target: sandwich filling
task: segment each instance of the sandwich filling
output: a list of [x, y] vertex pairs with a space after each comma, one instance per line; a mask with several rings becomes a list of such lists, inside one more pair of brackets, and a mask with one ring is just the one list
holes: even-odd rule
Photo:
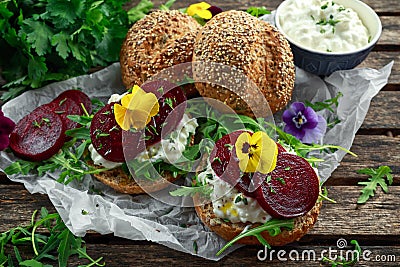
[[[240, 130], [226, 135], [217, 141], [208, 159], [208, 166], [203, 172], [199, 173], [197, 179], [200, 184], [213, 186], [210, 196], [213, 206], [214, 214], [221, 219], [233, 223], [264, 223], [273, 218], [289, 219], [305, 215], [316, 203], [319, 193], [319, 180], [316, 172], [306, 160], [292, 153], [288, 153], [284, 147], [276, 143], [264, 133]], [[248, 154], [247, 166], [241, 166], [241, 153]], [[272, 166], [266, 169], [262, 164]], [[254, 165], [250, 171], [248, 165]], [[257, 161], [250, 162], [253, 158]]]
[[219, 178], [212, 169], [210, 163], [209, 163], [206, 170], [198, 174], [199, 181], [203, 184], [208, 184], [214, 186], [211, 195], [213, 210], [216, 216], [224, 220], [228, 220], [233, 223], [237, 223], [241, 222], [244, 223], [248, 222], [253, 223], [264, 223], [272, 218], [259, 204], [255, 198], [246, 196], [228, 183]]
[[[142, 162], [149, 161], [155, 161], [160, 159], [168, 163], [172, 164], [180, 158], [188, 143], [188, 139], [195, 134], [195, 130], [198, 125], [196, 118], [191, 118], [186, 114], [184, 114], [176, 129], [171, 132], [163, 139], [159, 142], [150, 146], [144, 151], [140, 153], [136, 156], [136, 159]], [[90, 154], [94, 164], [103, 166], [107, 168], [114, 168], [122, 165], [122, 162], [114, 162], [106, 159], [98, 153], [92, 144], [89, 147]], [[108, 104], [120, 101], [123, 96], [128, 93], [125, 93], [121, 95], [117, 94], [113, 94], [108, 101]]]

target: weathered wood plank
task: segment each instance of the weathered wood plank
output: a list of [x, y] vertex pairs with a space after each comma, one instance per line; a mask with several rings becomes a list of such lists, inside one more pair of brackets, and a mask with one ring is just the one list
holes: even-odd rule
[[[325, 256], [328, 253], [321, 250], [337, 250], [336, 243], [329, 244], [324, 246], [286, 246], [273, 248], [275, 252], [267, 251], [268, 258], [262, 261], [257, 259], [257, 254], [264, 248], [257, 246], [249, 246], [239, 249], [217, 262], [207, 260], [180, 252], [170, 250], [168, 248], [156, 245], [131, 244], [123, 245], [102, 245], [88, 243], [87, 248], [88, 253], [95, 258], [103, 256], [107, 266], [154, 266], [158, 265], [165, 266], [247, 266], [286, 266], [290, 267], [299, 266], [332, 266], [320, 263], [321, 254]], [[398, 266], [400, 254], [400, 247], [396, 246], [385, 247], [375, 246], [362, 246], [362, 249], [371, 251], [371, 254], [356, 264], [356, 266], [376, 266], [373, 264], [382, 264], [380, 266]], [[70, 262], [75, 265], [86, 263], [83, 260]], [[387, 259], [389, 259], [383, 263], [376, 260], [383, 257]], [[350, 247], [342, 252], [345, 258], [347, 250], [354, 249]], [[335, 254], [340, 255], [340, 251], [331, 253], [333, 259]], [[281, 261], [277, 256], [278, 250], [282, 250], [280, 257]], [[260, 256], [265, 256], [264, 250], [260, 254]], [[397, 260], [393, 262], [388, 258]], [[347, 256], [351, 259], [351, 253]], [[307, 259], [315, 259], [315, 260], [308, 261]], [[301, 261], [302, 258], [307, 261]], [[311, 251], [315, 251], [314, 255]], [[286, 257], [286, 261], [282, 260]]]
[[392, 169], [394, 177], [394, 183], [398, 185], [400, 184], [400, 168], [399, 164], [400, 160], [400, 154], [398, 150], [400, 146], [400, 138], [379, 136], [357, 135], [350, 150], [359, 156], [356, 158], [350, 155], [345, 156], [337, 169], [333, 172], [332, 176], [328, 179], [325, 185], [355, 185], [359, 182], [367, 179], [366, 175], [357, 174], [357, 170], [365, 168], [376, 168], [383, 165], [387, 165]]
[[[357, 186], [328, 186], [329, 196], [338, 202], [335, 204], [325, 202], [321, 211], [318, 222], [313, 230], [309, 233], [310, 239], [314, 235], [321, 237], [328, 238], [339, 235], [357, 235], [366, 237], [373, 236], [385, 236], [385, 238], [393, 237], [400, 238], [400, 222], [398, 219], [398, 211], [400, 208], [400, 186], [394, 186], [390, 187], [390, 193], [385, 194], [379, 189], [374, 197], [368, 201], [366, 205], [357, 205], [356, 203], [360, 193], [361, 187]], [[42, 206], [54, 211], [46, 195], [39, 194], [31, 195], [20, 185], [0, 185], [0, 206], [3, 211], [10, 211], [6, 216], [1, 216], [0, 233], [18, 225], [25, 225], [29, 222], [31, 214]]]
[[[399, 85], [400, 83], [400, 53], [398, 52], [384, 51], [372, 51], [365, 60], [365, 61], [360, 64], [357, 68], [370, 68], [379, 69], [383, 67], [392, 61], [394, 61], [394, 65], [393, 65], [391, 74], [389, 78], [389, 82], [387, 83]], [[397, 85], [397, 90], [399, 90], [398, 86]]]
[[[237, 10], [244, 10], [251, 6], [258, 6], [256, 7], [264, 6], [270, 10], [275, 10], [282, 1], [283, 0], [272, 0], [268, 1], [258, 0], [247, 0], [237, 1], [233, 0], [225, 1], [217, 0], [215, 1], [208, 1], [208, 3], [218, 6], [224, 10], [236, 9]], [[367, 4], [374, 9], [377, 13], [389, 13], [391, 14], [400, 13], [400, 6], [397, 0], [387, 0], [383, 1], [367, 0], [362, 0]], [[172, 7], [174, 9], [187, 7], [191, 4], [197, 3], [200, 1], [194, 0], [181, 1], [177, 0]], [[155, 8], [162, 4], [166, 2], [165, 0], [154, 0]], [[135, 5], [141, 1], [139, 0], [130, 1], [126, 8], [128, 8]]]
[[400, 90], [398, 91], [381, 91], [372, 99], [370, 107], [363, 123], [361, 127], [363, 129], [396, 129], [400, 130], [400, 114], [399, 110], [400, 106]]
[[[400, 41], [400, 22], [398, 17], [396, 16], [380, 16], [383, 28], [382, 34], [380, 40], [378, 41], [378, 45], [395, 45], [399, 46], [400, 44], [399, 39]], [[398, 5], [400, 5], [399, 2]]]

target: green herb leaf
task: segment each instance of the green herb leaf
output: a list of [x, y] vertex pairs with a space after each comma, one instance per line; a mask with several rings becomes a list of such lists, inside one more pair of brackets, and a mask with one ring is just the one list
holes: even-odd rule
[[[361, 190], [361, 194], [356, 202], [359, 204], [363, 204], [367, 202], [369, 198], [373, 196], [378, 186], [379, 185], [385, 193], [388, 193], [388, 185], [391, 185], [393, 182], [393, 177], [391, 173], [393, 171], [387, 166], [381, 166], [377, 169], [367, 168], [358, 170], [356, 173], [369, 175], [368, 181], [359, 182], [358, 184], [366, 186]], [[386, 176], [386, 180], [385, 179]]]
[[257, 18], [266, 14], [271, 14], [271, 12], [264, 7], [256, 7], [252, 6], [254, 7], [250, 7], [245, 11], [248, 13], [252, 15], [253, 16], [257, 17]]
[[162, 10], [170, 10], [170, 9], [175, 2], [177, 0], [169, 0], [164, 4], [160, 5], [159, 9]]
[[138, 5], [132, 8], [127, 12], [128, 14], [129, 23], [133, 24], [134, 23], [142, 18], [147, 14], [151, 11], [150, 10], [154, 7], [154, 5], [151, 1], [147, 0], [141, 0]]
[[173, 191], [169, 192], [171, 196], [193, 196], [198, 193], [203, 195], [205, 196], [209, 196], [212, 192], [213, 188], [210, 185], [206, 184], [208, 185], [203, 185], [190, 187], [182, 186], [179, 188]]
[[342, 257], [336, 257], [338, 258], [334, 260], [326, 257], [324, 256], [322, 259], [323, 262], [327, 262], [331, 264], [332, 267], [342, 266], [345, 267], [350, 267], [357, 263], [360, 258], [361, 254], [362, 254], [362, 250], [359, 244], [356, 240], [351, 240], [350, 243], [354, 245], [355, 251], [355, 253], [352, 253], [352, 259], [349, 261], [345, 261], [347, 260]]
[[275, 236], [279, 234], [280, 233], [282, 228], [289, 229], [287, 230], [292, 230], [294, 226], [294, 221], [293, 219], [283, 220], [277, 219], [273, 219], [268, 221], [262, 225], [248, 230], [243, 232], [230, 241], [222, 248], [218, 251], [216, 255], [218, 256], [229, 247], [233, 245], [234, 243], [243, 238], [249, 236], [256, 236], [259, 241], [263, 244], [269, 248], [270, 248], [268, 242], [261, 236], [261, 232], [268, 231], [271, 236]]
[[22, 160], [17, 160], [7, 167], [5, 168], [4, 172], [8, 175], [18, 174], [20, 173], [24, 175], [26, 175], [31, 171], [36, 168], [38, 164], [37, 162], [33, 162]]

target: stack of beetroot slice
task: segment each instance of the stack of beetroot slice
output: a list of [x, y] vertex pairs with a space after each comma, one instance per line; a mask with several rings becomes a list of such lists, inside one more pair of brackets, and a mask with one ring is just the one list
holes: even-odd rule
[[100, 109], [94, 116], [91, 124], [90, 133], [93, 146], [98, 153], [105, 159], [114, 162], [125, 162], [133, 159], [140, 153], [150, 146], [160, 142], [166, 135], [174, 130], [182, 119], [186, 106], [186, 98], [182, 89], [175, 84], [165, 81], [160, 80], [158, 81], [152, 81], [142, 85], [141, 87], [145, 92], [155, 94], [159, 103], [159, 111], [157, 115], [151, 118], [150, 122], [146, 126], [143, 137], [142, 131], [123, 131], [120, 126], [116, 123], [113, 107], [117, 102], [113, 102]]
[[42, 161], [49, 158], [58, 152], [65, 142], [69, 140], [69, 137], [65, 135], [65, 131], [76, 128], [78, 124], [68, 119], [67, 115], [85, 115], [84, 108], [90, 114], [92, 110], [91, 100], [86, 94], [78, 90], [66, 90], [51, 102], [38, 107], [29, 114], [22, 118], [16, 125], [15, 129], [10, 135], [10, 147], [18, 157], [31, 161]]
[[[261, 207], [272, 216], [278, 218], [292, 218], [304, 215], [315, 205], [319, 195], [319, 180], [317, 175], [311, 165], [304, 159], [298, 156], [286, 152], [284, 148], [278, 144], [278, 155], [276, 168], [271, 172], [267, 174], [262, 174], [257, 172], [249, 174], [240, 172], [239, 166], [234, 147], [236, 140], [243, 131], [237, 131], [223, 137], [217, 141], [210, 156], [211, 167], [217, 176], [221, 179], [230, 184], [245, 195], [249, 197], [255, 198]], [[253, 184], [260, 185], [255, 190], [250, 190]]]

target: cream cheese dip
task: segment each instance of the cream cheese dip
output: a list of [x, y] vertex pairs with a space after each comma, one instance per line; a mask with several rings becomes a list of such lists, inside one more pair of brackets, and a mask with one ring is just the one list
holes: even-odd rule
[[353, 9], [345, 7], [332, 1], [310, 0], [285, 0], [287, 2], [282, 10], [280, 10], [279, 22], [283, 31], [292, 41], [297, 43], [302, 46], [322, 52], [348, 52], [356, 50], [368, 44], [371, 38], [368, 29], [364, 26], [357, 13]]

